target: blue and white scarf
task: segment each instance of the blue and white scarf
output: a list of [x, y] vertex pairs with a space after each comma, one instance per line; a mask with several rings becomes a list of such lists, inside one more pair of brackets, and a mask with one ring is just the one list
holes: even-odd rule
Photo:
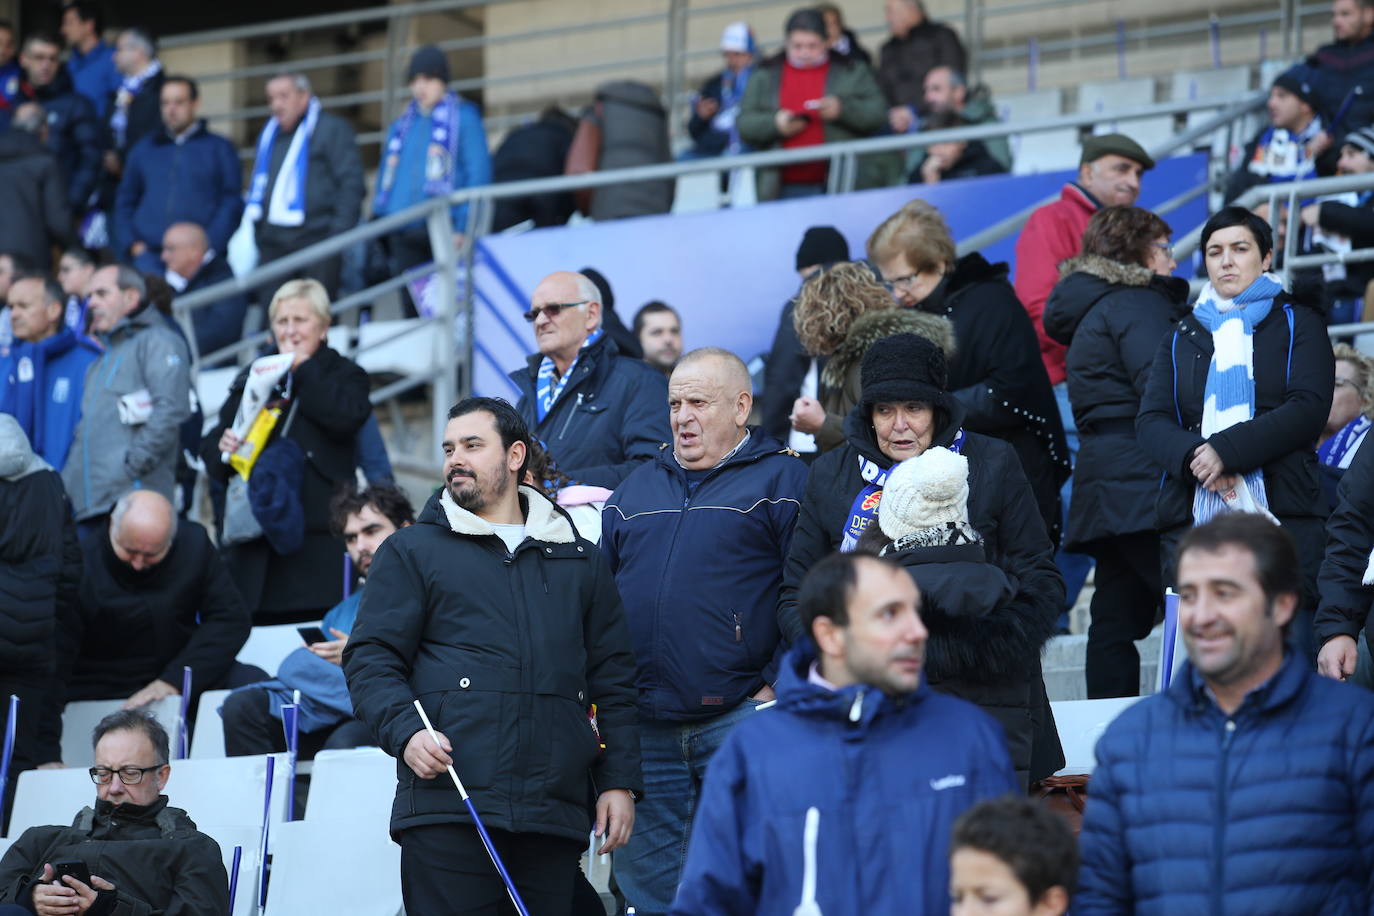
[[[1252, 420], [1255, 412], [1255, 385], [1253, 359], [1253, 330], [1271, 311], [1274, 296], [1283, 290], [1280, 279], [1272, 273], [1264, 273], [1233, 299], [1221, 299], [1209, 282], [1203, 289], [1193, 311], [1195, 317], [1212, 335], [1213, 353], [1205, 384], [1201, 434], [1205, 439], [1234, 425]], [[1201, 525], [1231, 508], [1222, 494], [1210, 491], [1198, 484], [1195, 489], [1193, 513], [1194, 524]], [[1262, 469], [1257, 468], [1242, 475], [1245, 484], [1258, 507], [1267, 510], [1267, 500]]]
[[1369, 418], [1361, 414], [1352, 420], [1319, 447], [1317, 453], [1319, 463], [1330, 468], [1348, 469], [1353, 458], [1365, 439], [1370, 428], [1374, 425]]
[[737, 74], [727, 70], [722, 74], [721, 87], [720, 107], [712, 122], [712, 128], [725, 133], [729, 136], [727, 151], [732, 154], [744, 151], [736, 123], [744, 93], [753, 70], [753, 66], [745, 66]]
[[[305, 197], [311, 137], [318, 122], [321, 106], [318, 98], [312, 97], [303, 118], [294, 133], [280, 168], [267, 210], [267, 222], [272, 225], [285, 226], [302, 226], [305, 220]], [[263, 218], [263, 200], [269, 180], [271, 152], [280, 129], [278, 118], [271, 118], [265, 126], [259, 138], [245, 214], [252, 223]]]
[[[427, 197], [444, 196], [452, 191], [458, 152], [460, 100], [455, 93], [447, 92], [431, 113], [431, 130], [426, 154], [424, 192]], [[418, 103], [412, 100], [403, 113], [391, 127], [384, 156], [375, 205], [376, 209], [384, 211], [395, 181], [405, 137], [415, 119], [421, 115]]]
[[[856, 547], [864, 531], [877, 520], [882, 496], [882, 490], [891, 471], [897, 464], [885, 469], [861, 454], [857, 458], [861, 477], [868, 483], [856, 496], [845, 521], [840, 548], [840, 552], [852, 552]], [[961, 428], [956, 433], [948, 449], [957, 454], [961, 453], [965, 440], [965, 431]]]
[[161, 72], [162, 66], [159, 60], [154, 59], [140, 74], [124, 77], [116, 94], [109, 124], [116, 140], [116, 149], [124, 150], [126, 143], [129, 109], [134, 98], [146, 82]]
[[[547, 355], [543, 357], [538, 368], [535, 403], [538, 423], [543, 421], [563, 391], [572, 375], [580, 359], [580, 351], [562, 375], [557, 377], [553, 360]], [[603, 331], [598, 327], [583, 343], [580, 349], [584, 350], [601, 338]]]

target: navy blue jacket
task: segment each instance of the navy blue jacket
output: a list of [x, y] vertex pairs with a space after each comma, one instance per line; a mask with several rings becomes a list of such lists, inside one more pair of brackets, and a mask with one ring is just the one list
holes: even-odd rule
[[84, 213], [86, 205], [99, 175], [101, 142], [99, 122], [94, 108], [87, 98], [76, 90], [66, 67], [61, 66], [52, 82], [43, 87], [34, 87], [26, 79], [21, 82], [19, 97], [14, 103], [15, 107], [27, 101], [35, 101], [42, 106], [47, 115], [48, 127], [48, 147], [57, 160], [67, 191], [67, 200], [74, 214]]
[[212, 248], [223, 254], [242, 214], [242, 171], [235, 148], [227, 139], [209, 132], [202, 120], [181, 143], [171, 138], [165, 126], [138, 142], [130, 151], [116, 196], [114, 216], [114, 247], [120, 256], [128, 255], [130, 247], [139, 240], [155, 252], [161, 249], [163, 235], [169, 226], [180, 221], [196, 223], [205, 230]]
[[683, 876], [670, 914], [684, 916], [791, 916], [803, 896], [804, 830], [809, 808], [817, 809], [815, 900], [826, 916], [905, 916], [948, 912], [948, 844], [953, 821], [976, 802], [1015, 791], [1012, 770], [998, 724], [971, 704], [921, 687], [897, 701], [862, 683], [832, 691], [806, 681], [816, 651], [804, 641], [784, 657], [776, 707], [765, 707], [736, 726], [712, 758], [694, 823]]
[[642, 361], [623, 357], [608, 333], [603, 336], [583, 350], [563, 391], [541, 423], [536, 420], [535, 395], [538, 371], [543, 355], [537, 352], [528, 358], [526, 367], [509, 374], [522, 393], [517, 408], [529, 427], [555, 459], [558, 469], [580, 483], [615, 489], [639, 463], [656, 456], [662, 444], [671, 441], [666, 380], [662, 373]]
[[8, 356], [0, 355], [0, 411], [16, 416], [28, 436], [35, 452], [59, 472], [63, 469], [79, 418], [87, 371], [100, 357], [101, 348], [91, 340], [64, 326], [58, 333], [38, 343], [17, 342]]
[[1374, 693], [1315, 675], [1294, 652], [1288, 654], [1276, 676], [1249, 694], [1230, 718], [1212, 701], [1196, 671], [1187, 663], [1166, 693], [1145, 699], [1121, 714], [1100, 738], [1081, 838], [1082, 866], [1074, 914], [1274, 914], [1367, 914], [1374, 898]]
[[612, 567], [630, 626], [637, 664], [636, 682], [641, 716], [652, 720], [689, 721], [721, 715], [774, 679], [783, 647], [776, 611], [784, 567], [807, 478], [807, 467], [781, 444], [754, 428], [738, 453], [703, 477], [693, 489], [669, 446], [630, 473], [603, 509], [602, 547]]

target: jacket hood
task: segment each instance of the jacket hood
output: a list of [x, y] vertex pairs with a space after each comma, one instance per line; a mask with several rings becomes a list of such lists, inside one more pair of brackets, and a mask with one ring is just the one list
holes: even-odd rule
[[[522, 485], [519, 489], [522, 507], [525, 511], [525, 532], [530, 539], [547, 543], [570, 544], [575, 542], [578, 536], [575, 528], [566, 514], [545, 496], [534, 488]], [[427, 508], [428, 521], [440, 524], [440, 515], [454, 533], [471, 536], [495, 536], [496, 532], [490, 523], [456, 504], [447, 487], [443, 487], [437, 501], [439, 512], [430, 514]]]
[[1093, 254], [1082, 254], [1068, 259], [1060, 264], [1059, 273], [1062, 278], [1076, 272], [1087, 274], [1114, 285], [1141, 287], [1149, 286], [1151, 279], [1156, 275], [1150, 269], [1141, 265], [1123, 263]]
[[847, 721], [858, 728], [866, 728], [883, 712], [903, 709], [921, 701], [929, 690], [924, 674], [916, 690], [902, 698], [890, 698], [874, 687], [866, 684], [853, 684], [833, 691], [809, 682], [809, 671], [817, 659], [817, 652], [810, 638], [803, 636], [787, 653], [782, 660], [776, 685], [778, 708], [804, 716]]
[[1095, 255], [1078, 255], [1060, 264], [1061, 278], [1052, 290], [1046, 304], [1043, 320], [1047, 335], [1057, 341], [1068, 346], [1080, 324], [1096, 304], [1108, 295], [1126, 289], [1153, 290], [1174, 306], [1187, 300], [1189, 289], [1187, 281], [1176, 277], [1163, 277], [1140, 265], [1127, 264]]
[[[857, 405], [844, 419], [843, 429], [848, 443], [863, 456], [883, 468], [891, 467], [893, 460], [880, 451], [870, 418], [865, 414], [862, 403]], [[936, 427], [930, 447], [938, 446], [949, 447], [966, 419], [966, 409], [956, 397], [948, 396], [944, 408], [936, 408]]]
[[952, 361], [956, 346], [953, 325], [947, 318], [916, 309], [894, 307], [876, 310], [859, 316], [852, 324], [847, 335], [826, 363], [822, 375], [822, 383], [835, 390], [842, 389], [850, 372], [859, 366], [870, 345], [879, 340], [901, 333], [913, 333], [934, 343], [944, 351], [947, 362]]
[[16, 481], [37, 472], [52, 469], [49, 464], [33, 452], [27, 435], [14, 416], [0, 412], [0, 479]]
[[32, 134], [25, 131], [10, 128], [0, 133], [0, 160], [12, 160], [28, 158], [45, 154], [46, 149], [39, 139]]

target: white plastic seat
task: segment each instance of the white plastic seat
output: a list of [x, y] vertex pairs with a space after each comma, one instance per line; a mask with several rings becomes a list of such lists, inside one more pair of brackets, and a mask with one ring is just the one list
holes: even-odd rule
[[[1172, 76], [1171, 96], [1174, 101], [1195, 101], [1235, 99], [1249, 92], [1251, 83], [1251, 72], [1248, 66], [1177, 72]], [[1186, 119], [1186, 127], [1193, 127], [1215, 116], [1220, 109], [1199, 107], [1189, 112]], [[1223, 127], [1212, 136], [1211, 145], [1217, 154], [1225, 156], [1227, 131]], [[1251, 131], [1246, 128], [1243, 122], [1236, 138], [1238, 143], [1243, 144], [1248, 141]], [[1199, 141], [1198, 146], [1208, 145]]]
[[1043, 119], [1061, 115], [1063, 108], [1063, 96], [1060, 89], [1054, 88], [995, 97], [995, 104], [998, 117], [1002, 122], [1010, 123]]
[[195, 381], [196, 393], [205, 419], [202, 429], [202, 434], [208, 433], [218, 425], [220, 411], [227, 399], [234, 380], [240, 370], [236, 365], [221, 368], [199, 369]]
[[672, 212], [676, 214], [716, 210], [720, 208], [722, 197], [719, 174], [712, 172], [700, 172], [681, 175], [677, 178]]
[[359, 326], [357, 364], [371, 374], [391, 374], [404, 375], [428, 372], [433, 367], [435, 325], [422, 318], [370, 321]]
[[[109, 700], [75, 701], [66, 704], [62, 714], [63, 726], [61, 748], [63, 761], [68, 767], [89, 768], [94, 762], [94, 748], [91, 740], [93, 729], [104, 717], [121, 709], [124, 702], [123, 698]], [[173, 695], [151, 704], [146, 708], [167, 731], [171, 741], [172, 751], [175, 755], [180, 704], [180, 695]]]
[[[219, 846], [226, 874], [235, 892], [233, 901], [232, 916], [249, 916], [257, 911], [261, 859], [259, 853], [261, 833], [259, 827], [243, 825], [226, 826], [197, 822], [197, 829], [214, 839]], [[242, 848], [236, 886], [233, 877], [233, 853], [236, 846]]]
[[223, 719], [218, 711], [231, 691], [227, 690], [212, 690], [201, 693], [198, 705], [195, 728], [191, 743], [190, 759], [211, 759], [222, 758], [226, 756], [223, 728]]
[[314, 758], [305, 816], [307, 821], [337, 819], [345, 813], [348, 819], [370, 827], [375, 826], [384, 832], [388, 829], [396, 787], [396, 761], [379, 748], [365, 747], [352, 749], [320, 751]]
[[[174, 762], [165, 791], [171, 805], [184, 809], [196, 823], [248, 826], [260, 825], [263, 813], [268, 755], [212, 759], [193, 759]], [[285, 821], [287, 754], [274, 754], [274, 770], [270, 819], [273, 824]]]
[[1139, 696], [1117, 698], [1052, 702], [1051, 706], [1067, 764], [1055, 775], [1090, 774], [1095, 766], [1095, 746], [1103, 731], [1122, 711], [1141, 699]]
[[[302, 646], [303, 642], [297, 628], [312, 624], [286, 624], [281, 625], [255, 626], [236, 656], [237, 661], [246, 665], [253, 665], [262, 669], [271, 677], [275, 677], [280, 664], [291, 651]], [[319, 626], [322, 621], [317, 621], [312, 625]]]
[[90, 763], [82, 767], [50, 770], [27, 770], [19, 775], [9, 827], [9, 836], [17, 839], [28, 827], [47, 825], [70, 825], [81, 808], [93, 805], [96, 799], [96, 788], [87, 772]]
[[1012, 173], [1018, 175], [1073, 169], [1078, 165], [1081, 155], [1081, 148], [1078, 129], [1066, 128], [1030, 134], [1013, 136], [1013, 153]]
[[[400, 847], [392, 842], [386, 830], [366, 827], [351, 819], [326, 821], [305, 820], [281, 825], [274, 830], [271, 842], [272, 862], [265, 913], [269, 916], [297, 916], [308, 913], [345, 913], [349, 916], [396, 916], [402, 905], [400, 878]], [[320, 880], [321, 875], [343, 876], [340, 880]]]

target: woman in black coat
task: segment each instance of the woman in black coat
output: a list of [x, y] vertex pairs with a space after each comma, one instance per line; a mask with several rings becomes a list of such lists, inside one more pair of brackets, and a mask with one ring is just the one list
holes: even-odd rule
[[797, 595], [803, 578], [815, 563], [836, 550], [853, 550], [868, 526], [875, 524], [885, 475], [897, 463], [936, 445], [958, 451], [969, 460], [968, 519], [984, 540], [988, 559], [1016, 582], [1016, 593], [1006, 607], [1011, 622], [1021, 630], [1019, 638], [972, 646], [978, 661], [957, 672], [928, 667], [932, 685], [964, 674], [973, 685], [1005, 687], [1008, 681], [1019, 681], [1023, 690], [1007, 709], [1008, 741], [1016, 768], [1034, 781], [1063, 767], [1063, 755], [1040, 675], [1040, 651], [1051, 633], [1064, 598], [1064, 583], [1053, 561], [1053, 549], [1014, 450], [1005, 442], [965, 430], [965, 407], [946, 390], [947, 376], [944, 355], [934, 343], [913, 334], [899, 334], [873, 343], [861, 363], [861, 401], [845, 421], [846, 443], [820, 456], [812, 466], [785, 567], [779, 610], [779, 627], [793, 643], [804, 634], [797, 611]]
[[[297, 552], [278, 554], [264, 537], [224, 548], [225, 561], [254, 615], [254, 624], [294, 622], [317, 619], [342, 599], [343, 544], [330, 533], [328, 505], [336, 488], [354, 480], [356, 437], [371, 412], [369, 377], [360, 367], [326, 346], [330, 303], [323, 287], [315, 280], [290, 281], [278, 290], [269, 308], [269, 322], [280, 353], [294, 353], [293, 367], [273, 395], [289, 393], [290, 405], [283, 409], [280, 431], [293, 407], [295, 412], [286, 435], [304, 454], [303, 482], [299, 492], [304, 516], [304, 543]], [[221, 456], [237, 449], [240, 442], [231, 430], [251, 366], [238, 375], [220, 412], [219, 423], [202, 441], [202, 455], [208, 473], [225, 483], [233, 472]]]
[[1039, 343], [1029, 318], [1008, 280], [1006, 264], [990, 264], [977, 252], [956, 259], [956, 246], [938, 209], [916, 199], [887, 219], [869, 238], [866, 251], [901, 305], [950, 318], [955, 331], [955, 356], [949, 367], [949, 392], [965, 406], [967, 429], [1000, 439], [1012, 445], [1029, 480], [1042, 521], [1053, 542], [1058, 545], [1061, 522], [1060, 488], [1070, 474], [1069, 454], [1054, 394], [1039, 354]]
[[[1186, 311], [1158, 348], [1136, 422], [1139, 446], [1165, 471], [1156, 505], [1156, 523], [1161, 535], [1165, 583], [1172, 582], [1175, 548], [1185, 529], [1208, 518], [1195, 515], [1195, 505], [1205, 508], [1242, 484], [1293, 535], [1304, 572], [1301, 611], [1288, 631], [1297, 649], [1312, 657], [1312, 612], [1316, 605], [1316, 579], [1324, 544], [1325, 503], [1314, 447], [1328, 416], [1334, 388], [1334, 357], [1321, 311], [1293, 299], [1267, 271], [1272, 255], [1272, 234], [1268, 223], [1243, 208], [1227, 207], [1209, 219], [1200, 236], [1210, 280], [1193, 309]], [[1209, 313], [1227, 316], [1238, 310], [1253, 330], [1249, 337], [1253, 370], [1253, 418], [1211, 428], [1203, 404], [1215, 348]]]
[[1065, 539], [1065, 549], [1094, 556], [1098, 570], [1092, 604], [1085, 670], [1088, 698], [1131, 696], [1139, 694], [1139, 656], [1133, 642], [1149, 635], [1163, 600], [1154, 507], [1162, 470], [1136, 445], [1135, 420], [1156, 351], [1170, 327], [1172, 312], [1187, 301], [1188, 282], [1170, 275], [1176, 266], [1170, 252], [1171, 228], [1156, 215], [1140, 208], [1116, 206], [1097, 211], [1084, 234], [1082, 253], [1060, 265], [1061, 278], [1048, 299], [1043, 321], [1048, 335], [1067, 346], [1068, 390], [1081, 440]]

